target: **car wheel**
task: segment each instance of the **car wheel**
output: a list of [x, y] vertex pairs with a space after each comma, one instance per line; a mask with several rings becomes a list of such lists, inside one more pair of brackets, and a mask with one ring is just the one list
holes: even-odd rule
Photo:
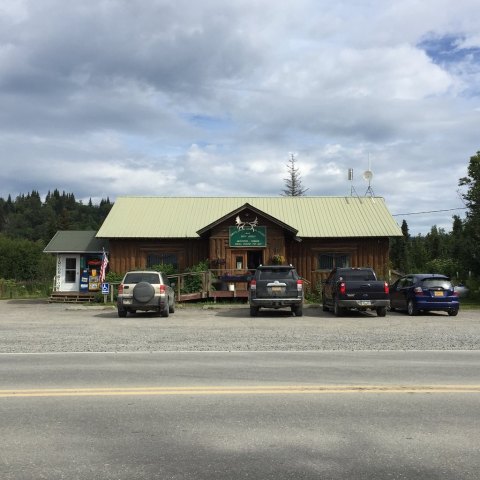
[[169, 317], [169, 313], [170, 313], [168, 302], [164, 307], [164, 308], [159, 310], [161, 316], [164, 317]]
[[141, 303], [146, 303], [150, 301], [154, 296], [155, 292], [154, 287], [150, 283], [146, 282], [140, 282], [136, 284], [133, 290], [133, 296], [135, 300]]
[[169, 313], [174, 313], [175, 311], [175, 300], [173, 300], [171, 305], [169, 307]]
[[334, 302], [334, 315], [338, 317], [344, 315], [344, 309], [338, 305], [338, 301], [336, 299]]
[[250, 306], [250, 315], [251, 317], [255, 317], [257, 316], [259, 311], [259, 307], [254, 306]]
[[387, 308], [385, 306], [383, 307], [377, 307], [376, 312], [377, 312], [377, 316], [381, 317], [385, 317], [386, 315]]
[[293, 307], [293, 311], [296, 317], [300, 317], [303, 316], [303, 306], [299, 305], [301, 306], [297, 306]]
[[407, 311], [408, 315], [413, 316], [418, 315], [418, 311], [419, 312], [412, 299], [410, 299], [407, 304]]
[[127, 316], [127, 310], [125, 309], [120, 309], [119, 307], [118, 312], [118, 317], [123, 318]]
[[458, 313], [458, 309], [451, 309], [447, 311], [449, 316], [456, 316]]

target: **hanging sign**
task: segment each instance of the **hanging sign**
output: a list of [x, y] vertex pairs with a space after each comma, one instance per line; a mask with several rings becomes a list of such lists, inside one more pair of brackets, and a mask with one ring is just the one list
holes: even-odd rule
[[266, 227], [258, 226], [253, 227], [255, 228], [246, 228], [242, 229], [237, 227], [229, 227], [229, 247], [266, 247]]

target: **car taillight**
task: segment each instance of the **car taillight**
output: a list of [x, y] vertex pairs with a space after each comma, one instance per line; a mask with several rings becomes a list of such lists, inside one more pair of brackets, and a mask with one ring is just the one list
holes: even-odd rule
[[389, 284], [386, 282], [384, 282], [384, 292], [385, 294], [389, 294]]
[[252, 290], [256, 290], [256, 280], [254, 279], [252, 279], [250, 283], [250, 289]]
[[299, 280], [301, 279], [297, 280], [297, 291], [302, 291], [303, 289], [303, 280]]
[[159, 292], [161, 293], [165, 293], [166, 291], [166, 286], [164, 285], [160, 285], [159, 288]]
[[122, 284], [120, 284], [118, 288], [118, 294], [123, 294], [124, 285]]
[[414, 294], [418, 296], [424, 295], [423, 289], [420, 287], [415, 287], [414, 290]]
[[339, 293], [343, 295], [346, 293], [346, 286], [345, 282], [341, 282], [339, 285]]

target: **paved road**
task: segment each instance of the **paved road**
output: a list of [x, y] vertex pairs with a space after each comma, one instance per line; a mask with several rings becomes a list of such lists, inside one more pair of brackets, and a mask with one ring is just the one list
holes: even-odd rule
[[201, 352], [54, 354], [0, 354], [0, 478], [5, 479], [198, 479], [442, 479], [477, 479], [480, 470], [479, 379], [480, 351], [458, 352]]
[[[480, 352], [478, 340], [478, 312], [451, 317], [437, 315], [412, 318], [397, 314], [384, 318], [356, 315], [339, 320], [311, 308], [303, 318], [267, 315], [254, 322], [239, 309], [231, 311], [180, 311], [167, 320], [143, 315], [119, 320], [112, 311], [66, 310], [57, 306], [9, 303], [0, 305], [0, 419], [0, 478], [11, 480], [48, 479], [336, 479], [477, 479], [480, 468]], [[336, 348], [312, 351], [313, 337], [319, 339], [329, 334], [329, 346], [337, 339]], [[442, 338], [457, 347], [426, 351], [414, 347], [440, 343]], [[269, 351], [238, 351], [248, 341]], [[109, 352], [128, 347], [128, 336], [133, 336], [134, 351]], [[346, 345], [371, 345], [366, 349], [341, 349]], [[97, 352], [79, 352], [85, 344]], [[391, 348], [382, 351], [388, 337]], [[459, 348], [464, 341], [469, 348]], [[281, 351], [285, 344], [291, 351]]]

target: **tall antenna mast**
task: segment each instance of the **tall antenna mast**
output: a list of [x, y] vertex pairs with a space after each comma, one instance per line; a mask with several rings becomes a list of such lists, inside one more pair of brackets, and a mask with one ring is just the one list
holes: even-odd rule
[[371, 181], [373, 177], [373, 173], [371, 169], [370, 155], [368, 153], [368, 170], [367, 170], [363, 173], [363, 177], [368, 183], [368, 187], [365, 193], [365, 196], [375, 197], [373, 190], [371, 186]]

